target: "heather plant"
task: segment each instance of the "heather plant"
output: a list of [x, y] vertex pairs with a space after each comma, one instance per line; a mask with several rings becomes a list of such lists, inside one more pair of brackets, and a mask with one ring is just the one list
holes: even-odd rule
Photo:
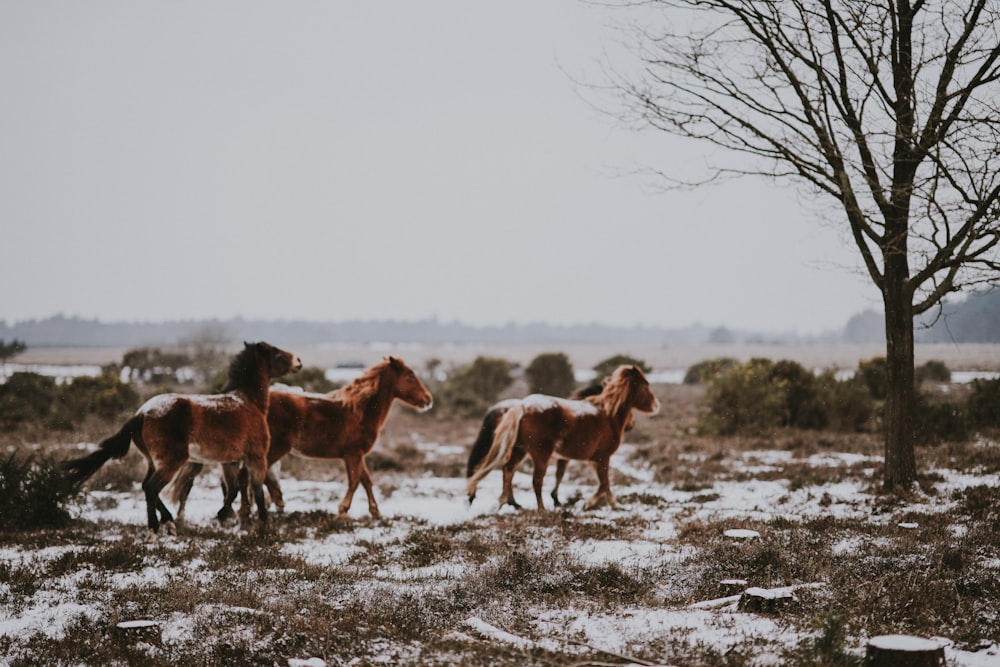
[[53, 459], [15, 453], [0, 462], [0, 530], [17, 530], [64, 526], [70, 521], [70, 514], [67, 507], [79, 493], [61, 472]]

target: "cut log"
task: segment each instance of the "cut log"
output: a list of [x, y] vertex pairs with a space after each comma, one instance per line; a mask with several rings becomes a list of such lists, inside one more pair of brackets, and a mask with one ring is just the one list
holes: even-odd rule
[[120, 644], [131, 645], [142, 642], [158, 646], [162, 643], [161, 629], [159, 623], [149, 620], [133, 620], [118, 623], [114, 628], [115, 638]]
[[868, 641], [864, 667], [942, 667], [946, 665], [944, 646], [935, 641], [913, 636], [903, 635], [885, 635], [872, 638]]

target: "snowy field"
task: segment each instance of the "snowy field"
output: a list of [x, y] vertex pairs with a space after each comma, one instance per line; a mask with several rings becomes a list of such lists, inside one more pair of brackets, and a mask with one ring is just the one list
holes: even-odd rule
[[[780, 518], [795, 523], [823, 516], [898, 527], [899, 538], [917, 527], [901, 518], [947, 512], [955, 491], [975, 484], [1000, 489], [1000, 475], [968, 475], [942, 469], [935, 498], [916, 498], [887, 512], [874, 512], [871, 478], [880, 462], [876, 457], [824, 451], [795, 462], [817, 468], [846, 468], [860, 472], [837, 483], [792, 488], [787, 480], [764, 478], [793, 457], [789, 451], [748, 451], [735, 456], [729, 467], [739, 474], [692, 492], [654, 482], [653, 472], [635, 456], [635, 446], [626, 443], [614, 459], [614, 489], [623, 507], [582, 511], [582, 502], [594, 489], [589, 478], [568, 476], [561, 495], [575, 501], [563, 521], [612, 526], [626, 521], [639, 528], [626, 539], [591, 538], [553, 540], [531, 510], [497, 509], [500, 473], [486, 477], [472, 506], [465, 501], [465, 482], [459, 477], [374, 473], [383, 520], [371, 520], [360, 489], [345, 527], [325, 534], [299, 534], [280, 545], [281, 553], [331, 573], [358, 566], [367, 551], [403, 549], [415, 531], [438, 527], [466, 533], [496, 531], [503, 522], [523, 519], [540, 542], [525, 548], [554, 549], [587, 567], [611, 563], [627, 571], [664, 570], [683, 572], [692, 549], [678, 536], [678, 526], [695, 523], [757, 526], [758, 531], [731, 531], [733, 542], [768, 539], [759, 529]], [[523, 599], [517, 616], [532, 619], [515, 630], [502, 624], [503, 614], [467, 614], [445, 638], [475, 654], [484, 644], [526, 654], [543, 650], [562, 656], [628, 655], [640, 646], [655, 646], [668, 637], [724, 653], [733, 647], [754, 646], [752, 665], [781, 665], [788, 651], [801, 644], [809, 635], [781, 615], [738, 611], [739, 590], [717, 598], [640, 606], [557, 608]], [[117, 620], [134, 620], [114, 607], [115, 592], [138, 587], [167, 587], [180, 580], [212, 580], [213, 568], [201, 558], [166, 565], [153, 560], [141, 569], [103, 573], [91, 565], [49, 580], [22, 597], [0, 582], [0, 647], [8, 646], [0, 664], [32, 662], [23, 652], [23, 641], [42, 636], [56, 641], [83, 618], [96, 622], [112, 613]], [[476, 575], [477, 564], [457, 556], [420, 566], [388, 560], [366, 568], [363, 586], [406, 588], [433, 597], [436, 590], [453, 591], [456, 584]], [[143, 536], [146, 510], [138, 489], [131, 491], [91, 491], [75, 516], [98, 525], [99, 539], [108, 543]], [[214, 516], [221, 500], [214, 472], [198, 479], [187, 507], [187, 525], [177, 537], [160, 537], [155, 549], [184, 550], [192, 543], [238, 539], [247, 529], [230, 525], [219, 537]], [[274, 612], [264, 608], [194, 603], [188, 612], [153, 618], [162, 630], [162, 645], [145, 647], [152, 663], [164, 661], [172, 644], [225, 640], [198, 636], [206, 616], [232, 615], [237, 618]], [[274, 515], [275, 525], [317, 510], [333, 514], [345, 490], [342, 481], [311, 481], [286, 477], [283, 484], [287, 504], [284, 515]], [[295, 654], [281, 656], [287, 665], [422, 663], [420, 648], [387, 642], [383, 654], [369, 652], [355, 660]], [[28, 547], [10, 546], [0, 549], [0, 562], [7, 568], [31, 567], [41, 570], [77, 547], [64, 544], [46, 546], [35, 543]], [[957, 649], [948, 637], [938, 637], [954, 667], [983, 667], [1000, 664], [1000, 649], [993, 638], [974, 651]], [[428, 460], [466, 457], [465, 446], [420, 443]], [[515, 476], [515, 494], [525, 507], [534, 508], [529, 475]], [[833, 551], [847, 554], [866, 538], [854, 536], [837, 543]], [[676, 582], [662, 581], [663, 600], [675, 599]], [[848, 642], [860, 656], [867, 637], [850, 637]], [[788, 586], [823, 588], [824, 582], [788, 581]], [[984, 564], [1000, 578], [1000, 557]], [[338, 600], [326, 600], [330, 615], [338, 614]]]

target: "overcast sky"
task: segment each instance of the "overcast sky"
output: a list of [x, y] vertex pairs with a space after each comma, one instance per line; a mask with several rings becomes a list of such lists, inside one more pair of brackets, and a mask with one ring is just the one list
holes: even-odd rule
[[607, 58], [627, 67], [616, 50], [620, 14], [573, 0], [314, 2], [185, 2], [0, 0], [0, 319], [9, 323], [54, 315], [133, 321], [219, 317], [320, 320], [437, 318], [475, 324], [537, 321], [678, 327], [694, 323], [755, 329], [812, 332], [841, 327], [851, 315], [879, 303], [844, 231], [825, 225], [792, 191], [754, 180], [690, 193], [658, 192], [647, 177], [629, 174], [638, 164], [680, 173], [706, 150], [668, 137], [626, 131], [591, 105], [573, 80], [600, 82]]

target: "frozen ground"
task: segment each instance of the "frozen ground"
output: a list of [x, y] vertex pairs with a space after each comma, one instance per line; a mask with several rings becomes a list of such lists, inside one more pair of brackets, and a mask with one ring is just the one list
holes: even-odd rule
[[[793, 521], [824, 515], [887, 523], [906, 512], [932, 513], [947, 510], [951, 491], [972, 484], [1000, 487], [998, 475], [965, 475], [945, 470], [935, 499], [918, 499], [892, 513], [873, 514], [865, 480], [792, 489], [786, 480], [718, 481], [709, 489], [687, 492], [653, 482], [650, 471], [631, 463], [629, 444], [616, 456], [617, 478], [629, 481], [614, 488], [619, 499], [638, 494], [663, 498], [659, 504], [633, 502], [615, 510], [606, 507], [584, 513], [578, 499], [573, 510], [589, 522], [613, 522], [640, 514], [645, 528], [630, 540], [582, 539], [567, 546], [584, 563], [614, 562], [626, 567], [645, 567], [683, 561], [689, 551], [676, 540], [680, 520], [770, 520], [781, 516]], [[780, 651], [801, 643], [805, 636], [778, 616], [737, 611], [735, 596], [681, 606], [621, 608], [601, 613], [590, 610], [538, 608], [530, 633], [517, 634], [473, 615], [454, 631], [454, 638], [504, 643], [519, 649], [542, 648], [567, 651], [580, 644], [618, 654], [668, 635], [722, 649], [750, 643], [759, 647], [754, 665], [781, 664]], [[404, 542], [415, 526], [453, 526], [473, 523], [488, 531], [500, 490], [500, 473], [493, 473], [482, 482], [477, 499], [470, 507], [465, 500], [464, 478], [374, 474], [384, 521], [364, 520], [367, 510], [362, 493], [356, 496], [350, 515], [358, 520], [353, 529], [286, 543], [281, 549], [322, 568], [343, 565], [366, 544]], [[89, 570], [48, 583], [29, 598], [19, 599], [0, 582], [0, 637], [14, 638], [13, 649], [0, 663], [19, 657], [17, 639], [39, 633], [57, 639], [74, 619], [107, 613], [103, 601], [80, 602], [93, 596], [78, 594], [77, 587], [96, 576]], [[134, 535], [144, 530], [145, 507], [139, 492], [92, 491], [78, 516], [110, 526], [103, 538], [111, 542], [122, 537], [115, 530]], [[468, 574], [468, 563], [450, 560], [420, 569], [390, 564], [376, 569], [371, 576], [375, 583], [403, 586], [419, 584], [423, 591]], [[320, 482], [285, 478], [286, 512], [335, 511], [345, 489], [340, 481]], [[213, 572], [196, 560], [168, 568], [147, 568], [106, 577], [110, 589], [180, 577], [209, 578]], [[187, 506], [189, 526], [214, 527], [220, 497], [215, 473], [201, 475]], [[70, 546], [21, 548], [9, 546], [0, 550], [0, 563], [16, 566], [49, 562], [74, 549]], [[957, 650], [943, 637], [950, 666], [983, 667], [1000, 664], [1000, 648], [996, 644], [975, 652]], [[785, 451], [753, 451], [740, 455], [735, 467], [760, 475], [792, 455]], [[827, 453], [808, 458], [812, 466], [860, 466], [868, 476], [880, 462], [859, 455]], [[161, 620], [164, 642], [191, 640], [196, 624], [189, 615], [175, 614]], [[564, 485], [563, 498], [587, 498], [593, 487], [581, 477]], [[534, 508], [528, 475], [517, 474], [514, 492], [526, 507]], [[254, 614], [256, 609], [201, 609], [199, 613]], [[312, 656], [289, 657], [289, 664], [320, 665], [324, 662]], [[182, 548], [187, 538], [161, 538], [161, 543]], [[438, 448], [440, 455], [464, 455], [463, 449]], [[845, 552], [855, 547], [849, 539], [835, 547]], [[861, 647], [866, 638], [852, 638]]]

